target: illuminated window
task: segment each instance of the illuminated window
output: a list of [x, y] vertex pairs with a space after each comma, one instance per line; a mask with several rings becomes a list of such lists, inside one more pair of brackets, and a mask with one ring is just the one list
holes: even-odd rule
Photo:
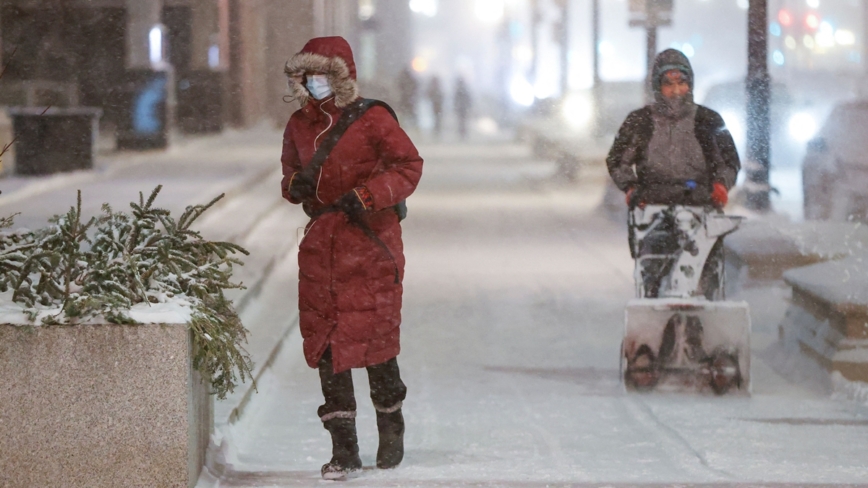
[[220, 54], [219, 45], [214, 44], [209, 47], [208, 52], [208, 64], [210, 68], [214, 69], [220, 67]]
[[160, 25], [155, 25], [150, 31], [148, 36], [149, 42], [149, 54], [150, 62], [155, 65], [163, 62], [163, 27]]

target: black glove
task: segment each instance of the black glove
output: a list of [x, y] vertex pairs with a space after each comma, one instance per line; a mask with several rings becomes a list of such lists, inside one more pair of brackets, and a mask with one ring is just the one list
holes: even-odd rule
[[302, 202], [306, 202], [313, 199], [316, 193], [316, 182], [312, 177], [303, 173], [298, 173], [292, 178], [289, 190], [290, 196], [294, 199]]
[[358, 195], [355, 191], [350, 191], [339, 198], [336, 204], [339, 209], [346, 214], [351, 221], [357, 219], [366, 211], [366, 207]]

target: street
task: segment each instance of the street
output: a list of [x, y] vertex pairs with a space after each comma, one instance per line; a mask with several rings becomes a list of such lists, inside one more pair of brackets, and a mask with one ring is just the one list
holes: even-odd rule
[[[766, 360], [777, 326], [776, 307], [755, 307], [751, 397], [726, 397], [624, 393], [619, 380], [619, 352], [625, 303], [633, 295], [632, 270], [623, 223], [607, 219], [597, 210], [607, 176], [602, 165], [582, 169], [577, 184], [555, 180], [555, 163], [535, 160], [527, 147], [511, 143], [420, 145], [425, 167], [421, 185], [408, 201], [409, 215], [404, 224], [406, 270], [400, 367], [409, 392], [403, 408], [407, 424], [406, 455], [401, 466], [391, 472], [373, 469], [378, 435], [364, 370], [354, 370], [361, 456], [366, 469], [348, 486], [614, 486], [697, 485], [790, 486], [860, 484], [868, 480], [864, 449], [868, 440], [868, 409], [855, 403], [830, 398], [829, 393], [782, 378]], [[218, 480], [203, 474], [199, 486], [240, 487], [267, 486], [321, 486], [319, 467], [330, 459], [330, 440], [315, 412], [322, 400], [317, 373], [304, 363], [297, 325], [260, 382], [242, 417], [224, 432], [226, 473]], [[295, 289], [288, 289], [285, 301], [296, 301]]]

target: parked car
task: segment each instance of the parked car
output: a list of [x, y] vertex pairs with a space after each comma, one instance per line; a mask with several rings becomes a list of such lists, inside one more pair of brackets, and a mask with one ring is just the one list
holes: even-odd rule
[[868, 222], [868, 99], [839, 103], [834, 107], [815, 138], [809, 141], [803, 163], [802, 174], [805, 219], [819, 219], [840, 221], [853, 220]]

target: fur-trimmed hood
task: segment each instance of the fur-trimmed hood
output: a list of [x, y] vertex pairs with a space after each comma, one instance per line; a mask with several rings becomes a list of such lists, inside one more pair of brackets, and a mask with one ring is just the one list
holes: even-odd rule
[[292, 96], [298, 100], [303, 108], [313, 98], [303, 84], [292, 78], [302, 76], [307, 72], [320, 72], [325, 74], [335, 95], [335, 106], [340, 107], [347, 106], [359, 97], [358, 87], [356, 81], [356, 69], [351, 48], [348, 42], [343, 37], [336, 36], [332, 37], [323, 37], [311, 39], [303, 48], [286, 63], [284, 70], [288, 78], [288, 86]]

